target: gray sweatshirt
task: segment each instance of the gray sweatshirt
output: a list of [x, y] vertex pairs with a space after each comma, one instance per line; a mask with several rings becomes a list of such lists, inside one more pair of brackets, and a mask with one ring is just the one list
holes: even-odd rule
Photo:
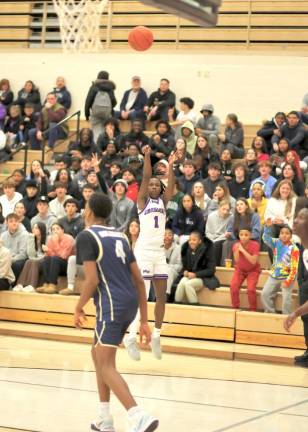
[[114, 227], [120, 231], [125, 231], [129, 222], [132, 217], [135, 206], [135, 203], [130, 199], [125, 197], [122, 199], [118, 200], [114, 194], [112, 199], [113, 207], [112, 212], [110, 218], [110, 225]]
[[3, 243], [0, 239], [0, 279], [7, 279], [10, 283], [14, 282], [15, 278], [14, 274], [11, 267], [12, 260], [10, 252], [7, 248], [3, 246]]
[[210, 239], [210, 240], [214, 242], [224, 240], [226, 240], [224, 234], [227, 230], [227, 225], [231, 217], [231, 215], [230, 215], [226, 218], [222, 218], [219, 214], [218, 210], [216, 210], [209, 215], [206, 224], [206, 237]]
[[179, 274], [182, 268], [181, 250], [181, 246], [173, 242], [172, 246], [168, 249], [164, 248], [167, 262], [169, 267], [170, 267]]
[[32, 229], [34, 225], [39, 222], [45, 223], [47, 229], [47, 233], [50, 234], [51, 232], [51, 227], [57, 220], [57, 219], [53, 214], [49, 213], [48, 214], [45, 218], [43, 218], [39, 215], [41, 214], [38, 214], [31, 219], [31, 227]]
[[220, 131], [221, 127], [221, 123], [220, 119], [216, 116], [212, 114], [213, 115], [211, 115], [207, 117], [202, 116], [198, 121], [196, 127], [197, 128], [201, 129], [202, 133], [206, 135], [215, 134], [213, 135], [218, 135]]
[[11, 233], [7, 230], [0, 236], [4, 246], [9, 249], [12, 259], [12, 263], [18, 260], [27, 259], [27, 245], [28, 237], [29, 233], [23, 228], [20, 226], [14, 234], [9, 234]]

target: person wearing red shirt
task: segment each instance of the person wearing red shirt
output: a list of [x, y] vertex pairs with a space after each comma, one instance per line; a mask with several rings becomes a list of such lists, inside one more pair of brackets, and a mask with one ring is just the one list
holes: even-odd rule
[[126, 197], [130, 199], [136, 203], [139, 189], [139, 185], [136, 179], [136, 177], [135, 173], [132, 169], [128, 168], [122, 172], [122, 179], [123, 179], [127, 182], [128, 186], [126, 193]]

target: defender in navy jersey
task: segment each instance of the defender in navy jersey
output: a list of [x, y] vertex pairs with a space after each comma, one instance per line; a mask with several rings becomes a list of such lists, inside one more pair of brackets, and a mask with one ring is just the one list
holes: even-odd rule
[[[165, 313], [166, 293], [167, 287], [168, 271], [164, 247], [164, 238], [166, 223], [166, 205], [174, 193], [174, 188], [175, 180], [173, 168], [173, 164], [176, 159], [176, 154], [172, 154], [169, 159], [168, 185], [164, 190], [162, 183], [157, 177], [153, 177], [150, 156], [151, 150], [149, 146], [143, 147], [144, 155], [144, 164], [142, 181], [138, 195], [137, 203], [139, 215], [140, 227], [140, 232], [135, 246], [134, 251], [147, 291], [147, 298], [149, 294], [151, 280], [155, 290], [156, 303], [154, 312], [155, 316], [155, 327], [152, 334], [151, 343], [152, 352], [156, 358], [161, 359], [160, 333]], [[124, 338], [124, 343], [131, 358], [135, 360], [140, 360], [140, 353], [136, 341], [137, 326], [139, 317], [137, 315], [135, 320], [130, 327], [130, 334]]]
[[153, 432], [158, 426], [158, 420], [145, 412], [138, 407], [125, 382], [116, 369], [115, 364], [116, 350], [131, 322], [135, 317], [139, 303], [141, 317], [140, 324], [140, 333], [141, 343], [150, 343], [151, 334], [147, 321], [147, 303], [144, 283], [125, 234], [105, 225], [112, 209], [111, 200], [105, 195], [96, 193], [91, 196], [84, 213], [87, 229], [80, 233], [77, 238], [77, 262], [83, 264], [85, 277], [80, 298], [76, 307], [74, 319], [76, 327], [81, 328], [86, 318], [83, 308], [92, 296], [96, 307], [96, 322], [92, 355], [96, 370], [97, 382], [100, 399], [99, 415], [97, 420], [91, 423], [91, 430], [103, 432], [114, 432], [113, 420], [109, 411], [110, 392], [112, 391], [127, 410], [131, 427], [128, 432]]

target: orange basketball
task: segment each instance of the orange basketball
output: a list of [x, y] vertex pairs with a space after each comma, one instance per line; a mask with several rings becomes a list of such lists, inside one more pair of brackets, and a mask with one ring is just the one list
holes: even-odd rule
[[148, 28], [143, 26], [138, 26], [131, 30], [128, 37], [128, 42], [130, 46], [134, 49], [138, 51], [144, 51], [150, 48], [153, 42], [153, 35], [152, 31]]

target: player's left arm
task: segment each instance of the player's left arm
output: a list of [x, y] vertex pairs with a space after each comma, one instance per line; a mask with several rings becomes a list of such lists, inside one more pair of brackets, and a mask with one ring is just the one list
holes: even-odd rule
[[83, 309], [84, 307], [93, 296], [96, 290], [99, 283], [99, 278], [98, 278], [96, 262], [94, 261], [83, 261], [83, 266], [85, 277], [82, 285], [81, 294], [78, 302], [75, 309], [74, 319], [74, 323], [77, 328], [82, 328], [84, 323], [86, 319], [85, 313]]
[[177, 153], [175, 152], [169, 156], [168, 162], [169, 166], [168, 179], [168, 184], [164, 192], [163, 197], [164, 204], [167, 205], [167, 204], [174, 194], [175, 178], [173, 165], [177, 158]]

